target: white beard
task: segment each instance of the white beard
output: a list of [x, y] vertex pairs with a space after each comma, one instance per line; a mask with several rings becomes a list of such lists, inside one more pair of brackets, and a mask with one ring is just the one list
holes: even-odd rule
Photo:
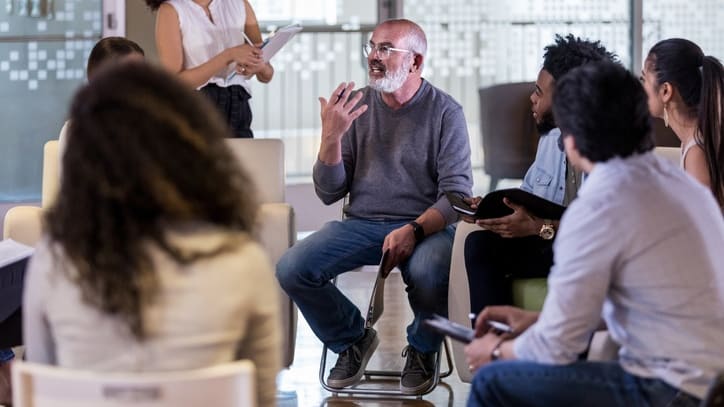
[[411, 59], [409, 62], [405, 62], [399, 69], [393, 72], [386, 71], [383, 78], [377, 79], [369, 78], [369, 86], [378, 91], [386, 93], [391, 93], [396, 91], [402, 86], [407, 78], [409, 70], [413, 62]]

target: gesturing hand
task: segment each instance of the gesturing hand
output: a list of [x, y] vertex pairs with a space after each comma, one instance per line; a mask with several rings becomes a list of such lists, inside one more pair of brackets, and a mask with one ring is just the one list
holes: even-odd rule
[[322, 136], [322, 142], [329, 141], [337, 142], [348, 129], [353, 121], [367, 110], [367, 105], [356, 106], [363, 96], [362, 92], [357, 92], [351, 99], [350, 96], [354, 87], [354, 81], [347, 84], [343, 82], [336, 88], [329, 101], [321, 96], [319, 100], [321, 108]]

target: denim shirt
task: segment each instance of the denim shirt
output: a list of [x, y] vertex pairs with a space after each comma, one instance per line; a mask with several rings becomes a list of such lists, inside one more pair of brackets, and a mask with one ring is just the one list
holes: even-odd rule
[[559, 128], [555, 128], [541, 136], [539, 140], [535, 161], [528, 170], [524, 178], [521, 188], [526, 191], [558, 204], [562, 204], [564, 200], [566, 181], [566, 167], [567, 159], [565, 154], [559, 147], [558, 141], [561, 135]]

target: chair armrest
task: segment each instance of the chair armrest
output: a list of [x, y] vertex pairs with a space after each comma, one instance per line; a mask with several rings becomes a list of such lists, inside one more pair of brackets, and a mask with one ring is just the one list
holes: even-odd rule
[[17, 206], [10, 209], [5, 215], [3, 229], [3, 238], [8, 238], [30, 246], [34, 246], [39, 242], [42, 235], [42, 219], [44, 212], [43, 208], [32, 206]]
[[[267, 253], [274, 267], [280, 258], [296, 241], [294, 214], [293, 208], [288, 203], [265, 203], [260, 205], [257, 217], [257, 228], [255, 236]], [[282, 360], [283, 366], [288, 367], [293, 363], [295, 347], [297, 320], [297, 310], [290, 298], [279, 288], [280, 307], [282, 326], [283, 347]]]
[[[448, 305], [448, 313], [449, 319], [465, 326], [470, 326], [470, 321], [469, 317], [470, 309], [470, 304], [469, 285], [465, 265], [464, 250], [466, 237], [472, 232], [483, 229], [479, 226], [461, 221], [458, 223], [454, 239], [451, 257], [451, 266], [449, 278]], [[456, 368], [461, 381], [469, 383], [472, 379], [472, 373], [468, 370], [463, 349], [464, 345], [456, 341], [451, 341], [453, 357]]]

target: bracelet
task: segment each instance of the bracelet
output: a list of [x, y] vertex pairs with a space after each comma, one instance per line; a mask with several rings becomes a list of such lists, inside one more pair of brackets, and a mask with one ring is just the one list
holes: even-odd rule
[[505, 338], [501, 338], [494, 347], [491, 351], [490, 356], [491, 361], [496, 361], [502, 358], [501, 344], [502, 345], [504, 341], [505, 343]]

